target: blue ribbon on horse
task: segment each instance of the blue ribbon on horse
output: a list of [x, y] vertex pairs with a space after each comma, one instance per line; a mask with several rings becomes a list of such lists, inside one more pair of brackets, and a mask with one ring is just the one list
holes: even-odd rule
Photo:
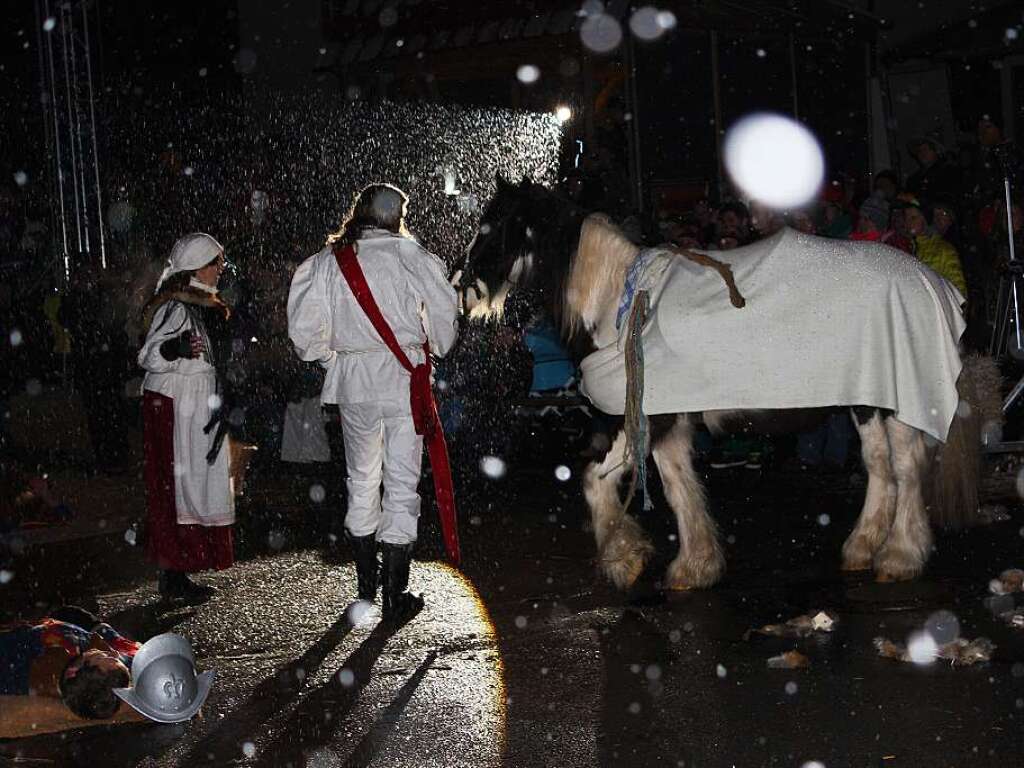
[[650, 263], [654, 255], [652, 249], [643, 249], [638, 253], [626, 274], [623, 290], [618, 306], [616, 318], [616, 329], [620, 330], [624, 318], [631, 308], [638, 286], [646, 268]]

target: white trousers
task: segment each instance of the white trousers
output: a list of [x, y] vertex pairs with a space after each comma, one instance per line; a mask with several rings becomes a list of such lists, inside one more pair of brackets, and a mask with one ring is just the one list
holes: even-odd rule
[[422, 465], [423, 437], [416, 434], [408, 399], [400, 402], [392, 401], [343, 405], [339, 407], [343, 432], [347, 470], [348, 508], [344, 526], [354, 536], [376, 535], [377, 541], [392, 544], [409, 544], [416, 540], [421, 500], [417, 491]]

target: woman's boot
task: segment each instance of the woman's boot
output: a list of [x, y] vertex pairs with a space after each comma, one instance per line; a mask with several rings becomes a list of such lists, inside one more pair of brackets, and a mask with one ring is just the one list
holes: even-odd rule
[[407, 590], [413, 544], [401, 545], [381, 543], [380, 547], [383, 556], [382, 571], [382, 612], [384, 620], [399, 623], [412, 618], [425, 606], [422, 596], [411, 594]]
[[356, 566], [358, 589], [358, 599], [375, 603], [380, 569], [377, 555], [377, 542], [374, 534], [358, 537], [346, 531], [346, 535], [351, 545]]

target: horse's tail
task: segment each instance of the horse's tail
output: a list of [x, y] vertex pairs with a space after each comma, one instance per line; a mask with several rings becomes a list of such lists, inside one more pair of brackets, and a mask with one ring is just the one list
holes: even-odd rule
[[937, 453], [931, 474], [927, 497], [927, 505], [933, 522], [942, 527], [955, 529], [970, 526], [977, 522], [982, 461], [981, 456], [982, 432], [1002, 423], [1002, 403], [1001, 398], [1002, 378], [993, 358], [973, 354], [965, 358], [963, 369], [957, 384], [961, 401], [946, 440]]

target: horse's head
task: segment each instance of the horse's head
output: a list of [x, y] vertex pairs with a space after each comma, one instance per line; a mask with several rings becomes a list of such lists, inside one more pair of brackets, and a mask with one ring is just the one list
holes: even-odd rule
[[526, 288], [534, 285], [537, 275], [536, 265], [539, 229], [545, 218], [541, 210], [544, 200], [552, 198], [552, 192], [525, 178], [518, 184], [508, 182], [499, 175], [497, 179], [497, 190], [482, 214], [478, 230], [468, 248], [463, 267], [454, 274], [452, 281], [461, 296], [464, 310], [472, 316], [484, 316], [501, 312], [506, 297], [513, 288]]

